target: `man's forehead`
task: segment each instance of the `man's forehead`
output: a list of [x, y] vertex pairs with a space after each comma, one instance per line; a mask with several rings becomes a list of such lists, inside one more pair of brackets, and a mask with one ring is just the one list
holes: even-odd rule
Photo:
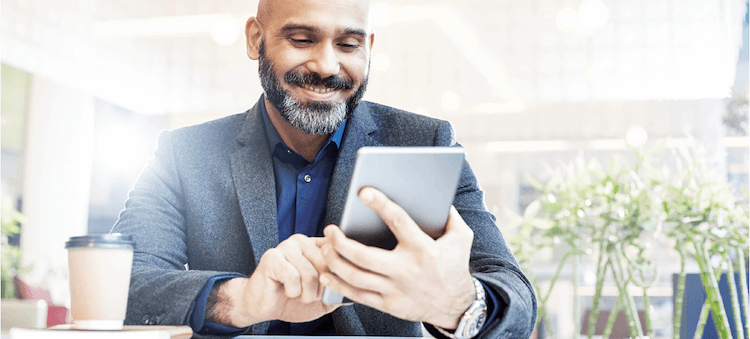
[[300, 20], [310, 19], [322, 22], [331, 22], [334, 17], [337, 21], [341, 21], [356, 25], [369, 30], [369, 18], [370, 0], [260, 0], [258, 7], [258, 12], [257, 16], [263, 26], [283, 26], [291, 21], [300, 24]]

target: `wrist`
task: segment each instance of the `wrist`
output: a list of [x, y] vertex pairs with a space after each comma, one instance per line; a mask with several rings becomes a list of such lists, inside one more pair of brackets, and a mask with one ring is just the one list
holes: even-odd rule
[[448, 330], [455, 330], [464, 314], [469, 309], [476, 298], [476, 289], [473, 282], [473, 278], [467, 274], [468, 275], [461, 287], [456, 291], [462, 291], [461, 293], [456, 295], [456, 296], [448, 307], [444, 308], [444, 309], [449, 311], [441, 314], [443, 315], [434, 322], [430, 323], [437, 327]]
[[472, 277], [472, 281], [474, 286], [475, 295], [474, 299], [468, 309], [461, 316], [455, 329], [447, 330], [438, 326], [435, 328], [442, 334], [453, 339], [465, 339], [474, 338], [484, 326], [487, 319], [487, 307], [485, 291], [483, 286], [477, 279]]
[[248, 296], [246, 294], [247, 291], [252, 291], [250, 278], [235, 278], [228, 281], [220, 287], [219, 294], [219, 301], [225, 301], [226, 306], [223, 319], [220, 319], [226, 324], [238, 328], [243, 328], [264, 321], [251, 312], [256, 309], [249, 304]]

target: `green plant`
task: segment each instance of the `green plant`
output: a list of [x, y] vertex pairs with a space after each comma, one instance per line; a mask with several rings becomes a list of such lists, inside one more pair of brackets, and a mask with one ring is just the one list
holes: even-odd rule
[[[710, 310], [720, 338], [732, 338], [726, 309], [721, 299], [718, 286], [718, 279], [726, 269], [731, 296], [732, 306], [731, 311], [734, 315], [737, 338], [743, 338], [740, 314], [740, 303], [747, 308], [748, 302], [747, 294], [748, 286], [745, 277], [745, 265], [748, 249], [748, 221], [750, 217], [746, 204], [738, 202], [729, 185], [712, 171], [705, 158], [705, 149], [698, 144], [691, 149], [683, 148], [673, 152], [677, 165], [674, 171], [664, 170], [659, 180], [663, 191], [662, 215], [666, 221], [665, 226], [668, 236], [673, 239], [681, 262], [678, 283], [676, 312], [673, 320], [675, 339], [679, 333], [685, 278], [685, 261], [694, 260], [699, 264], [702, 281], [708, 298], [702, 308], [696, 335], [701, 334]], [[736, 295], [735, 268], [739, 272], [742, 300]]]
[[[680, 284], [677, 291], [677, 310], [674, 321], [676, 338], [679, 334], [679, 313], [684, 292], [685, 261], [690, 259], [698, 261], [708, 296], [703, 321], [711, 310], [722, 338], [731, 338], [726, 312], [723, 308], [716, 283], [717, 269], [720, 276], [723, 267], [732, 272], [735, 267], [741, 274], [742, 304], [747, 305], [747, 283], [744, 278], [748, 241], [748, 213], [745, 205], [737, 204], [728, 185], [714, 177], [699, 146], [672, 153], [677, 169], [655, 168], [651, 162], [653, 155], [663, 152], [665, 142], [647, 150], [631, 148], [635, 156], [635, 165], [629, 167], [621, 156], [612, 156], [606, 169], [594, 160], [587, 162], [581, 155], [572, 163], [549, 171], [552, 178], [543, 185], [532, 180], [533, 185], [542, 192], [542, 196], [531, 203], [521, 216], [509, 211], [510, 222], [504, 231], [511, 247], [539, 293], [539, 318], [549, 322], [546, 304], [563, 268], [571, 258], [575, 276], [578, 256], [593, 255], [596, 259], [596, 284], [589, 321], [588, 338], [592, 337], [598, 315], [602, 289], [607, 276], [611, 275], [620, 295], [605, 328], [604, 337], [609, 337], [617, 312], [624, 310], [632, 337], [653, 336], [647, 289], [654, 285], [659, 274], [650, 254], [649, 244], [671, 240], [681, 259]], [[559, 247], [558, 243], [566, 244], [563, 255], [547, 289], [542, 290], [533, 272], [533, 261], [539, 252]], [[628, 290], [629, 286], [641, 288], [647, 328], [642, 328], [634, 298]], [[735, 295], [732, 310], [739, 315], [740, 297]]]
[[[540, 290], [540, 319], [547, 319], [546, 303], [563, 267], [568, 259], [597, 253], [596, 274], [597, 278], [589, 331], [591, 336], [599, 312], [598, 307], [603, 285], [607, 272], [611, 273], [620, 293], [617, 305], [624, 308], [632, 334], [643, 336], [634, 299], [627, 291], [628, 284], [640, 285], [644, 290], [654, 282], [656, 268], [643, 254], [646, 249], [640, 239], [645, 236], [643, 226], [652, 229], [656, 226], [652, 213], [653, 207], [646, 188], [638, 173], [642, 161], [634, 168], [623, 168], [620, 157], [613, 157], [606, 169], [596, 161], [586, 162], [580, 155], [574, 163], [550, 171], [552, 178], [544, 185], [532, 181], [534, 186], [543, 192], [542, 197], [531, 203], [522, 216], [511, 214], [511, 227], [520, 226], [519, 237], [509, 237], [509, 244], [515, 249], [521, 249], [520, 261], [527, 271], [531, 268], [532, 253], [523, 249], [530, 247], [537, 251], [561, 242], [567, 245], [567, 249], [558, 265], [549, 287], [546, 291]], [[614, 321], [614, 316], [607, 326], [609, 332]], [[522, 244], [531, 240], [529, 245]], [[577, 264], [574, 260], [574, 272]]]
[[2, 299], [15, 299], [15, 293], [12, 281], [13, 276], [21, 270], [21, 261], [20, 263], [21, 252], [19, 247], [8, 244], [8, 238], [19, 233], [20, 229], [19, 224], [25, 222], [25, 218], [21, 213], [5, 204], [3, 204], [0, 216], [0, 224], [2, 236], [2, 259], [1, 257], [2, 291]]

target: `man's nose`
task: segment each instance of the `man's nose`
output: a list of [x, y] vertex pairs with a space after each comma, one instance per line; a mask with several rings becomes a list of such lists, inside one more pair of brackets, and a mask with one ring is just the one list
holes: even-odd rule
[[314, 51], [308, 64], [308, 69], [312, 72], [318, 73], [324, 79], [330, 76], [339, 74], [340, 70], [340, 66], [338, 58], [332, 44], [320, 44]]

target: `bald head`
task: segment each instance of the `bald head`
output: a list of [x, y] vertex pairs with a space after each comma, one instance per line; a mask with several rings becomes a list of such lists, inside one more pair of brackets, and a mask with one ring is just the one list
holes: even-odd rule
[[336, 12], [341, 13], [341, 9], [349, 9], [343, 13], [353, 10], [364, 14], [363, 18], [367, 25], [366, 29], [369, 31], [370, 0], [259, 0], [257, 12], [256, 16], [261, 25], [268, 25], [290, 13], [302, 11], [303, 12], [314, 7], [318, 8], [321, 6], [329, 8], [331, 12]]

